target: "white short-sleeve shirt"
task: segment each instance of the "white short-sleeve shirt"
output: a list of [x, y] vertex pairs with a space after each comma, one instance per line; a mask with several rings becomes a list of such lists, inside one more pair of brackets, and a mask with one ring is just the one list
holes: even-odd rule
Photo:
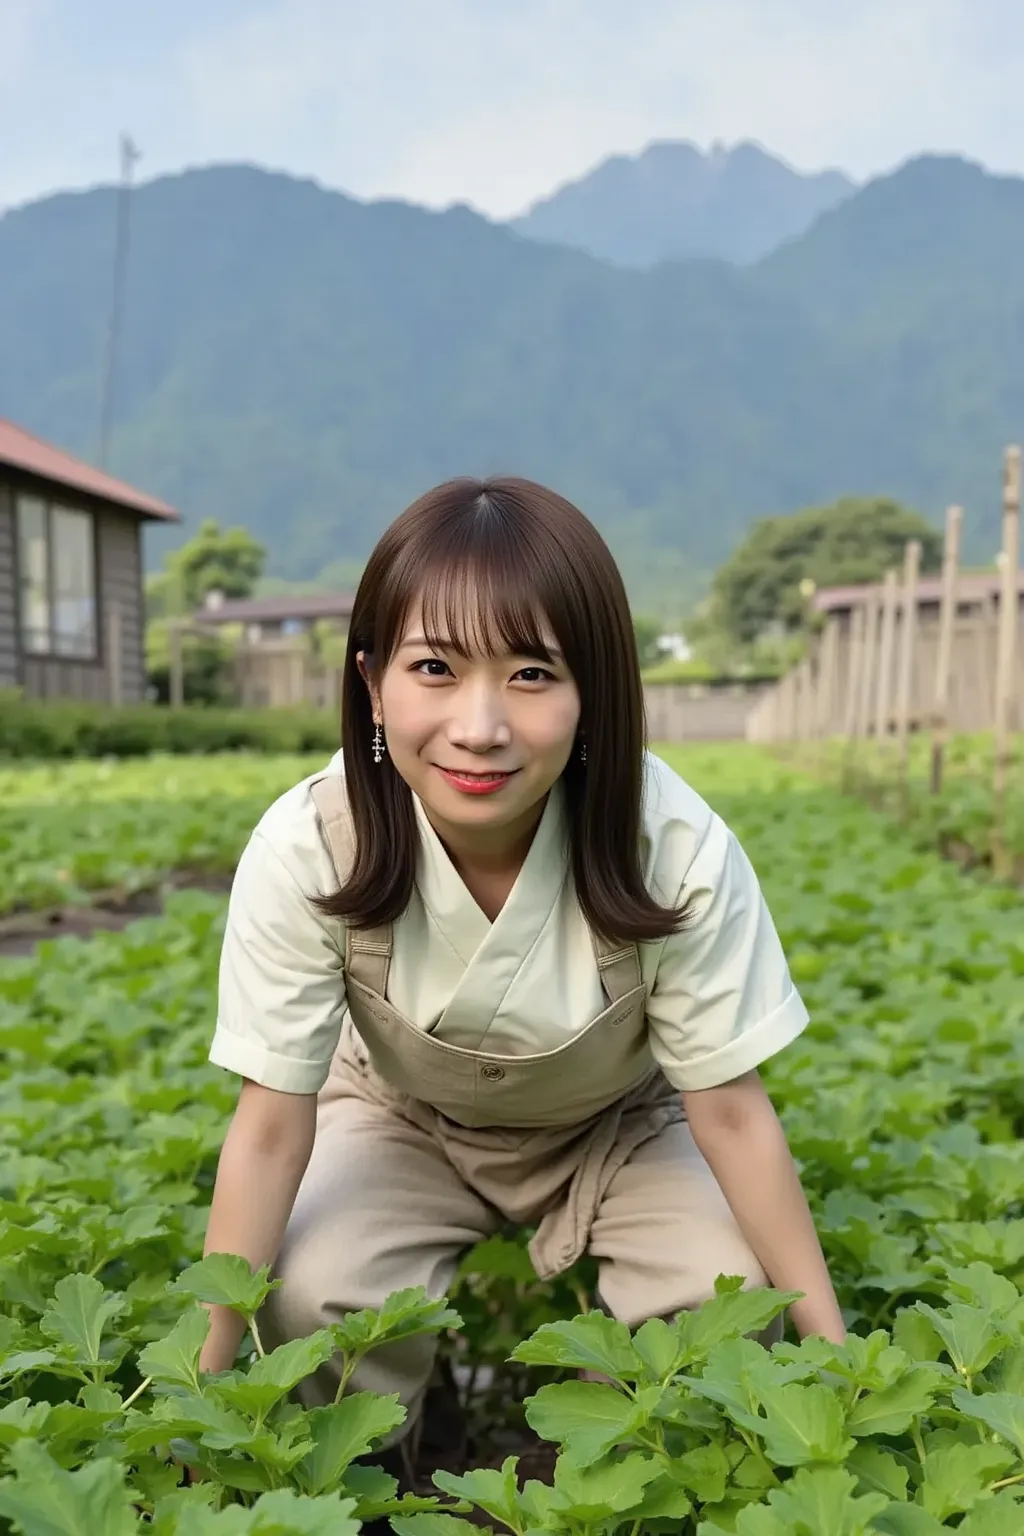
[[[560, 786], [555, 786], [513, 890], [492, 924], [473, 900], [414, 796], [422, 850], [410, 905], [396, 923], [387, 999], [414, 1025], [460, 1047], [511, 1056], [553, 1051], [586, 1027], [606, 1006], [587, 925], [579, 908], [569, 867], [567, 832]], [[642, 846], [647, 887], [665, 905], [690, 900], [694, 917], [682, 932], [640, 947], [652, 1055], [675, 1087], [690, 1091], [720, 1085], [758, 1066], [798, 1036], [809, 1021], [751, 864], [729, 828], [677, 774], [650, 752], [645, 757]], [[218, 1021], [209, 1059], [216, 1064], [281, 1092], [316, 1093], [325, 1081], [346, 1013], [343, 923], [318, 913], [308, 898], [335, 890], [337, 879], [306, 779], [278, 799], [259, 822], [238, 864], [230, 898], [220, 969]], [[340, 753], [330, 768], [341, 771]]]

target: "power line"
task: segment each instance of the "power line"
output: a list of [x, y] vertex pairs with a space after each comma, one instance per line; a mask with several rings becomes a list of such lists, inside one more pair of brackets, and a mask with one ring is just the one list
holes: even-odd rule
[[102, 385], [99, 437], [99, 463], [101, 468], [107, 468], [112, 425], [117, 357], [122, 320], [129, 245], [129, 215], [133, 168], [141, 153], [127, 134], [122, 134], [120, 141], [120, 181], [116, 202], [116, 221], [112, 299], [107, 335], [106, 357]]

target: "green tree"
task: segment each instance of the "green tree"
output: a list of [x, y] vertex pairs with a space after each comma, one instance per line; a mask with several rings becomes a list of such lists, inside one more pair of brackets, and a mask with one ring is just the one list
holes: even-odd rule
[[888, 498], [843, 498], [831, 506], [807, 508], [793, 514], [761, 519], [716, 574], [712, 588], [709, 617], [734, 644], [750, 645], [774, 633], [783, 636], [800, 632], [808, 622], [811, 595], [816, 588], [878, 581], [889, 567], [901, 565], [906, 542], [916, 538], [922, 543], [922, 571], [935, 571], [941, 567], [942, 541], [940, 533], [918, 513]]
[[225, 597], [237, 599], [251, 596], [263, 573], [267, 554], [265, 547], [245, 528], [238, 527], [222, 530], [214, 519], [205, 519], [192, 539], [166, 555], [162, 572], [151, 578], [146, 588], [149, 610], [152, 617], [182, 616], [202, 606], [209, 592], [221, 591]]
[[662, 656], [657, 642], [663, 631], [663, 625], [656, 619], [648, 616], [633, 614], [633, 628], [641, 667], [647, 667], [657, 662]]

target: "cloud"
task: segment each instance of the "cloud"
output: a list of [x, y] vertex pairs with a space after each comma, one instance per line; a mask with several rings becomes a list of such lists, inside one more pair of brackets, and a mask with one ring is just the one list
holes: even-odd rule
[[465, 200], [497, 217], [506, 217], [613, 152], [632, 152], [655, 138], [690, 138], [702, 144], [753, 137], [802, 168], [835, 164], [863, 177], [927, 148], [964, 151], [999, 169], [1024, 170], [1024, 93], [1019, 92], [1017, 60], [1024, 56], [1024, 8], [1015, 0], [653, 0], [282, 0], [184, 0], [159, 8], [111, 0], [0, 0], [0, 143], [19, 146], [0, 166], [0, 201], [115, 173], [117, 133], [130, 128], [144, 150], [143, 174], [218, 160], [248, 160], [310, 176], [363, 197], [395, 195], [437, 206]]

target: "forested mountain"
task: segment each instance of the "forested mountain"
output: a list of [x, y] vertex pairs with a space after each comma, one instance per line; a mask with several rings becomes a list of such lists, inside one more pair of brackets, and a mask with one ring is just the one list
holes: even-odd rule
[[743, 264], [758, 260], [786, 241], [803, 234], [820, 214], [840, 203], [854, 191], [854, 182], [836, 170], [803, 175], [753, 143], [741, 143], [730, 149], [718, 146], [705, 153], [689, 142], [653, 142], [640, 155], [612, 155], [584, 176], [536, 203], [511, 226], [530, 237], [565, 245], [628, 267], [649, 267], [668, 258], [707, 257]]
[[[607, 531], [635, 581], [679, 585], [721, 561], [756, 516], [850, 494], [889, 493], [937, 517], [948, 499], [966, 502], [968, 554], [986, 559], [994, 550], [1002, 443], [1024, 431], [1024, 186], [956, 160], [921, 160], [855, 194], [802, 237], [751, 269], [694, 259], [631, 272], [567, 249], [534, 242], [461, 208], [437, 214], [396, 202], [363, 204], [303, 181], [242, 166], [195, 171], [146, 184], [135, 194], [112, 468], [182, 507], [186, 533], [204, 516], [247, 525], [269, 544], [274, 573], [307, 577], [332, 560], [362, 558], [385, 523], [415, 494], [448, 474], [509, 470], [539, 477], [577, 499]], [[109, 189], [49, 198], [0, 218], [0, 411], [74, 451], [95, 453], [100, 370], [111, 285], [115, 193]]]

